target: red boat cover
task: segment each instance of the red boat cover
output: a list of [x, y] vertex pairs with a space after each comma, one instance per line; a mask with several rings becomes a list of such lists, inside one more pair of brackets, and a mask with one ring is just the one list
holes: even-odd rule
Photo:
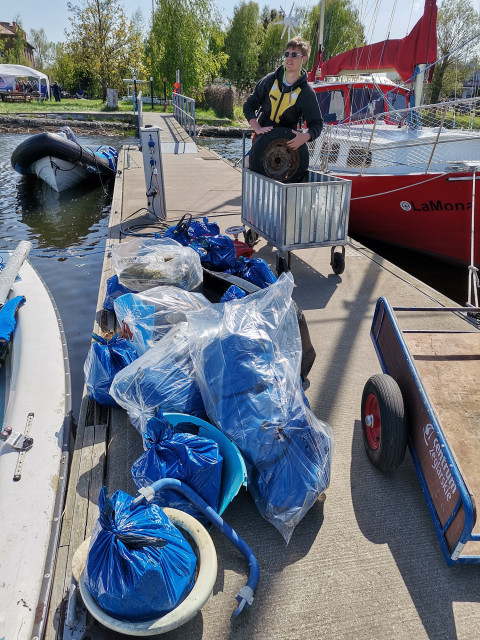
[[[409, 35], [402, 39], [394, 39], [356, 48], [333, 57], [321, 64], [321, 77], [328, 75], [337, 76], [341, 71], [356, 70], [362, 70], [372, 72], [383, 69], [395, 69], [404, 82], [411, 79], [417, 64], [431, 64], [437, 60], [437, 40], [436, 25], [437, 11], [436, 0], [426, 0], [424, 14], [413, 28]], [[315, 77], [315, 69], [309, 73], [309, 80], [313, 81]], [[429, 72], [429, 80], [433, 72], [433, 66]]]

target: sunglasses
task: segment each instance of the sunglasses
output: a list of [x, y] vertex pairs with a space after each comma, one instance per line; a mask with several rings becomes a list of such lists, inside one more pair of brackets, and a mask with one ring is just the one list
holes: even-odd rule
[[286, 51], [285, 50], [284, 57], [287, 58], [291, 56], [294, 59], [298, 57], [296, 56], [302, 57], [302, 54], [295, 51], [292, 52]]

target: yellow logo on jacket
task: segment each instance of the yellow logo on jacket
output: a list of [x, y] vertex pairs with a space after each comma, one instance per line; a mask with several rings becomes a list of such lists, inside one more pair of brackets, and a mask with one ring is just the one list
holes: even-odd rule
[[287, 109], [295, 104], [302, 89], [298, 88], [294, 91], [283, 94], [276, 79], [270, 91], [269, 96], [271, 103], [271, 120], [278, 124], [282, 115]]

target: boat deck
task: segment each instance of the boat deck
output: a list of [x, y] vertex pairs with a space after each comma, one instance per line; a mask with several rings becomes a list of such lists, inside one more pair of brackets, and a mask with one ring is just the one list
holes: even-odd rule
[[[260, 563], [260, 582], [252, 607], [235, 619], [230, 618], [236, 606], [235, 595], [247, 578], [245, 560], [217, 530], [211, 531], [218, 555], [218, 577], [212, 596], [199, 614], [184, 626], [161, 637], [169, 640], [188, 638], [249, 640], [342, 638], [371, 639], [476, 638], [480, 624], [479, 566], [449, 568], [445, 563], [409, 453], [396, 474], [387, 477], [370, 465], [363, 448], [360, 418], [361, 395], [367, 378], [381, 370], [369, 335], [376, 298], [386, 294], [392, 305], [412, 306], [449, 305], [451, 301], [363, 247], [350, 241], [346, 248], [346, 270], [340, 277], [331, 271], [329, 248], [303, 249], [293, 253], [294, 299], [305, 315], [317, 357], [309, 376], [310, 385], [306, 393], [314, 414], [331, 425], [335, 438], [332, 477], [325, 499], [317, 502], [296, 528], [288, 547], [275, 529], [261, 518], [248, 492], [242, 489], [224, 513], [224, 518], [253, 549]], [[47, 638], [81, 638], [86, 626], [63, 629], [73, 552], [90, 533], [98, 512], [97, 497], [102, 483], [112, 492], [119, 489], [135, 493], [129, 467], [142, 451], [140, 437], [122, 410], [103, 411], [84, 396], [73, 455]], [[217, 220], [222, 230], [240, 221], [242, 172], [204, 148], [197, 154], [163, 155], [163, 162], [168, 222], [172, 224], [186, 212]], [[120, 225], [137, 223], [142, 219], [135, 212], [146, 204], [142, 153], [129, 149], [130, 168], [127, 168], [127, 151], [120, 152], [105, 259], [94, 329], [98, 333], [114, 329], [113, 318], [101, 310], [107, 278], [113, 275], [108, 246], [127, 237], [120, 235]], [[87, 634], [92, 638], [121, 638], [87, 619]], [[261, 240], [256, 247], [258, 256], [275, 266], [273, 247]]]

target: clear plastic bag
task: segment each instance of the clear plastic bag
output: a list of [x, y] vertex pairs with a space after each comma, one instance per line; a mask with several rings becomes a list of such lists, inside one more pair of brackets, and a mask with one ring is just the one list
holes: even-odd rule
[[201, 395], [193, 375], [193, 363], [189, 351], [187, 335], [188, 323], [179, 323], [139, 358], [116, 375], [110, 389], [110, 394], [119, 405], [126, 410], [133, 425], [143, 435], [147, 422], [156, 415], [159, 407], [165, 412], [189, 414], [204, 419], [205, 411]]
[[192, 248], [183, 246], [171, 238], [137, 238], [115, 246], [112, 250], [112, 261], [120, 283], [132, 290], [143, 291], [159, 285], [175, 285], [183, 289], [191, 291], [200, 285], [203, 281], [203, 272], [199, 256]]
[[203, 294], [186, 291], [174, 286], [159, 286], [141, 293], [133, 294], [126, 294], [114, 300], [114, 307], [117, 320], [122, 329], [123, 336], [136, 348], [138, 354], [142, 355], [155, 342], [162, 338], [175, 325], [186, 320], [185, 312], [208, 307], [212, 305]]
[[296, 313], [292, 303], [293, 277], [289, 272], [267, 288], [238, 300], [233, 300], [223, 306], [223, 315], [214, 309], [188, 314], [190, 351], [193, 359], [196, 377], [209, 418], [237, 444], [245, 458], [249, 477], [249, 489], [262, 516], [274, 525], [288, 543], [296, 525], [329, 484], [332, 448], [332, 435], [330, 427], [315, 416], [305, 404], [300, 381], [302, 346]]

